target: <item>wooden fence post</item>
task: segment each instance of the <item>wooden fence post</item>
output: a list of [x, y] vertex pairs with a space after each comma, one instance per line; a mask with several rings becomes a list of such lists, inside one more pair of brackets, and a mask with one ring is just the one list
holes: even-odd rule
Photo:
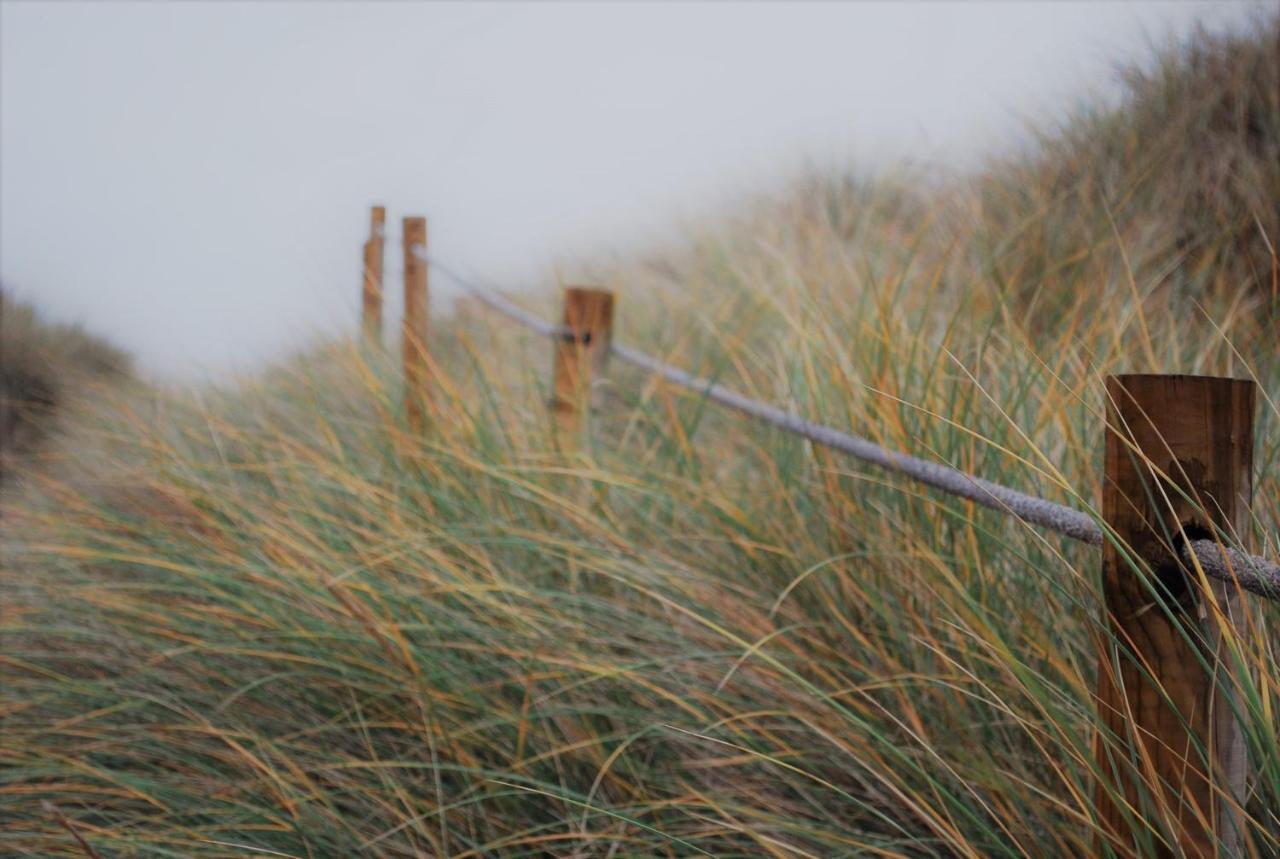
[[429, 395], [427, 354], [428, 300], [427, 264], [417, 254], [426, 250], [427, 235], [426, 220], [421, 217], [405, 217], [402, 222], [402, 236], [404, 255], [404, 310], [402, 332], [402, 355], [405, 411], [409, 427], [415, 431], [421, 431], [424, 419], [424, 409]]
[[[1106, 541], [1103, 554], [1103, 586], [1109, 635], [1100, 639], [1098, 682], [1099, 732], [1094, 744], [1100, 776], [1096, 799], [1102, 838], [1122, 855], [1208, 857], [1238, 855], [1247, 760], [1243, 735], [1230, 707], [1229, 653], [1222, 639], [1239, 621], [1238, 591], [1229, 583], [1211, 579], [1207, 590], [1193, 567], [1180, 562], [1177, 549], [1185, 540], [1212, 536], [1213, 527], [1242, 539], [1250, 532], [1253, 429], [1256, 387], [1252, 381], [1176, 375], [1125, 375], [1107, 378], [1108, 415], [1105, 443], [1104, 520], [1122, 544]], [[1155, 831], [1173, 842], [1146, 841]], [[1147, 576], [1133, 568], [1135, 562], [1151, 571]]]
[[380, 342], [381, 336], [385, 225], [385, 206], [372, 206], [370, 236], [364, 245], [364, 256], [362, 296], [362, 330], [364, 338], [368, 341], [374, 343]]
[[601, 376], [606, 364], [612, 332], [614, 305], [614, 294], [609, 290], [581, 287], [569, 287], [564, 291], [563, 324], [565, 332], [555, 344], [553, 370], [554, 393], [551, 405], [557, 426], [567, 440], [576, 436], [582, 427], [582, 416], [590, 410], [593, 400], [593, 377]]

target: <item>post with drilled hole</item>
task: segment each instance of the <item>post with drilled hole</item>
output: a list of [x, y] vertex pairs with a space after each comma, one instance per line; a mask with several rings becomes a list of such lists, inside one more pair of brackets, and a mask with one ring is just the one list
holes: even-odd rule
[[404, 399], [406, 419], [411, 430], [422, 431], [428, 395], [428, 362], [427, 358], [428, 296], [427, 264], [419, 255], [426, 250], [427, 234], [426, 219], [421, 217], [404, 217], [402, 224], [402, 235], [404, 258], [404, 307], [402, 329], [402, 359], [404, 382]]
[[1180, 549], [1190, 540], [1215, 537], [1244, 542], [1250, 531], [1253, 428], [1256, 388], [1252, 381], [1173, 375], [1123, 375], [1106, 379], [1108, 403], [1102, 509], [1113, 538], [1104, 542], [1103, 567], [1106, 631], [1099, 639], [1098, 686], [1099, 725], [1095, 745], [1099, 776], [1096, 797], [1101, 839], [1118, 855], [1209, 857], [1240, 855], [1242, 809], [1247, 763], [1243, 734], [1232, 712], [1232, 661], [1229, 641], [1240, 621], [1239, 590], [1231, 583], [1205, 577]]
[[366, 341], [377, 344], [381, 338], [383, 274], [384, 264], [385, 206], [373, 206], [371, 210], [370, 238], [364, 244], [362, 295], [362, 334]]
[[613, 323], [614, 297], [611, 291], [596, 288], [568, 287], [564, 295], [562, 332], [555, 345], [553, 363], [553, 379], [554, 391], [551, 406], [557, 428], [567, 443], [574, 443], [582, 431], [585, 419], [593, 405], [608, 355]]

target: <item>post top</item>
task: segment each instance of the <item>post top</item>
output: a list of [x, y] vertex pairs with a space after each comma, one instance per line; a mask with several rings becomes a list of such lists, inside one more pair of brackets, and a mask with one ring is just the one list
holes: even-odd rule
[[571, 296], [577, 298], [612, 298], [614, 294], [612, 290], [598, 287], [588, 286], [567, 286], [564, 288], [567, 296]]
[[1110, 374], [1106, 377], [1108, 381], [1114, 380], [1122, 382], [1131, 381], [1163, 380], [1174, 381], [1183, 381], [1197, 383], [1219, 383], [1230, 382], [1252, 384], [1256, 384], [1252, 379], [1244, 378], [1186, 374], [1124, 373], [1126, 374]]
[[407, 244], [420, 244], [425, 243], [427, 230], [426, 218], [421, 216], [405, 216], [402, 220], [402, 233], [403, 241]]

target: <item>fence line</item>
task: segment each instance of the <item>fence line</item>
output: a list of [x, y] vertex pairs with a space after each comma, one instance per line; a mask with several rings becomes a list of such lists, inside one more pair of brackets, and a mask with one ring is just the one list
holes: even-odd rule
[[[1223, 685], [1229, 654], [1223, 629], [1240, 625], [1239, 589], [1280, 600], [1280, 565], [1230, 548], [1217, 538], [1249, 529], [1253, 459], [1251, 437], [1257, 387], [1252, 381], [1163, 375], [1116, 376], [1107, 378], [1106, 458], [1101, 518], [950, 467], [894, 450], [751, 398], [612, 340], [612, 293], [578, 289], [566, 290], [564, 325], [551, 324], [427, 255], [425, 246], [416, 246], [415, 257], [457, 283], [468, 294], [512, 320], [557, 341], [557, 385], [566, 348], [580, 366], [588, 353], [607, 354], [766, 424], [1026, 522], [1103, 549], [1102, 586], [1107, 634], [1098, 640], [1096, 778], [1097, 852], [1109, 843], [1140, 843], [1149, 830], [1131, 814], [1139, 797], [1150, 791], [1157, 821], [1177, 812], [1176, 843], [1187, 856], [1240, 855], [1235, 816], [1245, 797], [1249, 766], [1232, 689]], [[1215, 607], [1214, 621], [1203, 611], [1187, 615], [1176, 579], [1165, 580], [1170, 533], [1183, 563], [1223, 582], [1206, 589], [1204, 599]], [[603, 293], [609, 309], [598, 325], [588, 324], [573, 310], [584, 292]], [[1134, 582], [1131, 567], [1137, 559], [1156, 571], [1168, 611], [1148, 612], [1163, 599]], [[1154, 475], [1138, 457], [1170, 456], [1169, 474]], [[1196, 506], [1192, 500], [1205, 489], [1215, 496], [1212, 510]], [[570, 412], [584, 406], [580, 396]], [[1194, 819], [1182, 820], [1188, 806]]]
[[[593, 370], [606, 354], [761, 422], [950, 494], [1102, 549], [1101, 592], [1106, 632], [1098, 637], [1096, 772], [1094, 809], [1099, 826], [1094, 847], [1147, 844], [1154, 820], [1170, 824], [1180, 856], [1242, 855], [1238, 814], [1244, 805], [1249, 766], [1235, 688], [1227, 683], [1235, 660], [1226, 631], [1241, 628], [1240, 590], [1280, 600], [1280, 565], [1229, 547], [1222, 540], [1250, 529], [1253, 464], [1252, 430], [1258, 385], [1245, 380], [1175, 375], [1119, 375], [1106, 378], [1105, 463], [1100, 516], [1044, 499], [945, 465], [900, 452], [752, 398], [612, 340], [613, 293], [577, 287], [565, 290], [563, 324], [552, 324], [429, 256], [424, 241], [406, 244], [406, 258], [443, 274], [474, 298], [513, 321], [555, 341], [553, 410], [564, 441], [580, 434]], [[1182, 599], [1187, 586], [1175, 560], [1216, 580], [1191, 604]], [[1154, 572], [1157, 592], [1133, 572], [1138, 562]], [[1160, 474], [1150, 466], [1154, 456], [1171, 464]], [[1210, 503], [1196, 504], [1200, 491], [1210, 494]]]
[[[1101, 546], [1106, 536], [1103, 527], [1088, 513], [999, 484], [943, 464], [886, 448], [869, 440], [803, 418], [798, 415], [738, 393], [708, 379], [701, 378], [620, 343], [610, 343], [611, 354], [621, 360], [774, 427], [887, 470], [897, 472], [926, 485], [1090, 545]], [[1198, 565], [1210, 577], [1237, 584], [1241, 589], [1272, 599], [1280, 599], [1280, 565], [1258, 556], [1249, 555], [1213, 539], [1189, 540], [1181, 549], [1184, 561]], [[467, 293], [508, 318], [544, 336], [558, 339], [572, 333], [563, 327], [548, 322], [489, 289], [466, 278], [418, 248], [419, 257], [461, 287]]]

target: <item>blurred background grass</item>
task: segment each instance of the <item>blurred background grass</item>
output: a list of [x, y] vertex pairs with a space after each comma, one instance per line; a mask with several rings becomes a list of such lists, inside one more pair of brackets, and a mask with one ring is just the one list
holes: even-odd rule
[[[0, 624], [0, 853], [11, 855], [196, 856], [500, 855], [1057, 856], [1093, 854], [1094, 645], [1100, 614], [1097, 553], [719, 411], [623, 367], [613, 367], [585, 444], [562, 445], [547, 418], [549, 345], [465, 304], [432, 327], [438, 386], [434, 431], [420, 439], [404, 430], [394, 358], [349, 342], [325, 343], [248, 383], [183, 392], [95, 383], [93, 398], [41, 394], [83, 375], [47, 355], [125, 378], [123, 356], [6, 304], [3, 373], [9, 402], [35, 404], [43, 454], [5, 459]], [[593, 268], [620, 296], [618, 339], [742, 391], [876, 441], [1087, 509], [1099, 495], [1104, 375], [1121, 371], [1252, 376], [1262, 385], [1253, 545], [1275, 557], [1280, 506], [1280, 360], [1274, 336], [1280, 279], [1280, 21], [1271, 16], [1246, 37], [1199, 37], [1150, 67], [1130, 70], [1123, 104], [1081, 109], [1027, 152], [972, 175], [811, 175], [664, 250]], [[1280, 855], [1275, 608], [1251, 599], [1234, 678], [1254, 770], [1242, 820], [1252, 856]], [[1170, 833], [1156, 822], [1137, 842], [1105, 844], [1114, 855], [1150, 855]], [[552, 319], [556, 294], [532, 297]]]

